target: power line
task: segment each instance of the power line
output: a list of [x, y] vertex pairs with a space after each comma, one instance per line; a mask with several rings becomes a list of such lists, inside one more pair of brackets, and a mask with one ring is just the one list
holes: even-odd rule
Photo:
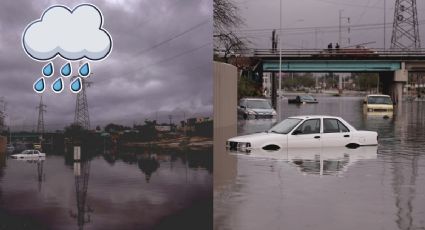
[[171, 41], [188, 33], [210, 22], [210, 19], [208, 19], [196, 25], [192, 27], [191, 27], [186, 30], [182, 31], [182, 32], [172, 36], [169, 38], [154, 45], [141, 51], [137, 53], [134, 57], [139, 56], [149, 51], [158, 47]]
[[[296, 27], [282, 28], [282, 31], [301, 30], [303, 30], [328, 29], [339, 28], [339, 25], [327, 25], [329, 26], [325, 26], [305, 27]], [[234, 32], [238, 33], [242, 32], [242, 33], [246, 32], [267, 31], [267, 34], [271, 33], [269, 32], [271, 31], [275, 29], [276, 28], [259, 28], [255, 29], [240, 29]], [[351, 28], [358, 27], [378, 26], [379, 25], [383, 26], [385, 23], [370, 23], [368, 24], [358, 24], [350, 25]], [[393, 22], [389, 22], [384, 25], [393, 25]], [[420, 20], [420, 22], [425, 22], [425, 20]], [[275, 30], [280, 30], [278, 29], [277, 29]]]
[[361, 8], [365, 8], [365, 7], [377, 9], [384, 10], [384, 8], [382, 7], [377, 7], [365, 5], [361, 5], [353, 4], [345, 2], [336, 2], [328, 0], [312, 0], [315, 1], [331, 4], [336, 5], [342, 5], [354, 7]]
[[149, 66], [157, 65], [162, 63], [170, 61], [187, 54], [194, 52], [207, 46], [213, 43], [211, 42], [209, 42], [202, 45], [185, 51], [177, 54], [173, 56], [160, 60], [159, 61], [144, 65], [130, 72], [125, 73], [119, 76], [125, 76], [133, 73], [133, 72], [142, 70]]

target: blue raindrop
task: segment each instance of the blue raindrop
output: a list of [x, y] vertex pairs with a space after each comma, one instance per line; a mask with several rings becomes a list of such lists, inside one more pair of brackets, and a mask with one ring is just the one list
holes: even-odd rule
[[81, 90], [81, 86], [82, 86], [81, 82], [81, 78], [78, 77], [74, 80], [73, 80], [70, 87], [72, 92], [77, 93]]
[[88, 76], [90, 72], [90, 68], [88, 63], [86, 63], [80, 67], [79, 72], [80, 76], [84, 77]]
[[54, 92], [61, 92], [63, 88], [63, 82], [62, 77], [59, 77], [57, 80], [56, 79], [52, 85], [52, 88]]
[[34, 90], [38, 93], [42, 93], [44, 91], [45, 87], [45, 81], [43, 77], [39, 78], [34, 84]]
[[61, 69], [61, 72], [62, 76], [68, 77], [71, 73], [71, 67], [70, 63], [66, 63], [68, 64], [63, 65]]
[[44, 66], [42, 72], [45, 77], [49, 77], [52, 76], [53, 72], [53, 64], [54, 63], [50, 62]]

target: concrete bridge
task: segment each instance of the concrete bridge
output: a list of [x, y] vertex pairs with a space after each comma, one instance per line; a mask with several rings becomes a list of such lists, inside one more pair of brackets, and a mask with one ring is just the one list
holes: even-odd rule
[[[281, 66], [280, 59], [279, 50], [265, 49], [256, 49], [250, 56], [257, 64], [254, 70], [262, 77], [263, 72], [271, 72], [273, 77], [280, 70], [283, 72], [314, 72], [318, 73], [323, 72], [335, 72], [339, 73], [350, 72], [370, 72], [379, 74], [380, 83], [383, 87], [383, 93], [393, 96], [394, 103], [401, 102], [402, 94], [403, 84], [407, 83], [409, 72], [425, 72], [425, 49], [421, 49], [413, 51], [393, 50], [379, 50], [363, 48], [354, 48], [350, 49], [312, 50], [281, 50]], [[272, 81], [272, 88], [275, 88], [275, 81]]]

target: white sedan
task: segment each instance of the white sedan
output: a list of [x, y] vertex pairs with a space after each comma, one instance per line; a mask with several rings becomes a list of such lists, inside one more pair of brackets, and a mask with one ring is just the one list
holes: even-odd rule
[[22, 153], [18, 154], [11, 155], [12, 158], [17, 159], [33, 159], [45, 157], [47, 155], [44, 153], [42, 153], [37, 150], [24, 150]]
[[373, 146], [378, 144], [378, 136], [377, 132], [369, 131], [359, 131], [339, 117], [327, 116], [297, 116], [288, 118], [279, 123], [266, 132], [258, 133], [230, 138], [226, 143], [226, 148], [232, 151], [240, 151], [249, 152], [253, 149], [276, 150], [287, 148], [309, 148], [332, 147], [343, 147], [356, 148], [360, 146]]

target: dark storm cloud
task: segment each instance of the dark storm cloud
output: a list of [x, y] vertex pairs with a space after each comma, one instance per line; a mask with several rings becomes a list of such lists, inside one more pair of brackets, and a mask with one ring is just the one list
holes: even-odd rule
[[[104, 26], [112, 36], [114, 44], [112, 53], [104, 62], [92, 63], [93, 76], [91, 80], [93, 84], [87, 91], [92, 126], [105, 124], [112, 121], [125, 124], [140, 123], [147, 119], [153, 119], [157, 117], [162, 121], [168, 121], [168, 115], [173, 115], [173, 120], [177, 121], [185, 116], [212, 116], [212, 15], [212, 2], [208, 0], [165, 0], [153, 1], [119, 0], [101, 1], [90, 1], [102, 10], [104, 17]], [[7, 112], [9, 116], [6, 121], [16, 128], [26, 127], [31, 130], [37, 118], [36, 109], [40, 96], [33, 92], [32, 85], [36, 79], [40, 77], [41, 69], [44, 64], [36, 62], [27, 57], [21, 46], [21, 34], [28, 23], [38, 18], [46, 8], [52, 4], [63, 4], [72, 8], [83, 1], [19, 1], [8, 0], [0, 2], [0, 96], [4, 96], [8, 103]], [[74, 115], [75, 97], [67, 88], [61, 95], [55, 94], [49, 89], [44, 92], [43, 99], [48, 106], [45, 121], [48, 129], [57, 129], [72, 122]], [[206, 22], [183, 35], [152, 49], [148, 49], [160, 42], [171, 38], [203, 22]], [[59, 67], [65, 61], [55, 60], [55, 67]], [[48, 79], [49, 88], [55, 77]]]
[[[355, 1], [343, 0], [282, 0], [282, 28], [322, 27], [325, 26], [337, 26], [330, 32], [324, 32], [320, 29], [312, 29], [300, 31], [285, 31], [282, 36], [283, 42], [283, 48], [325, 48], [329, 42], [335, 43], [338, 42], [339, 36], [338, 28], [339, 20], [339, 11], [342, 9], [343, 25], [347, 25], [347, 17], [350, 17], [350, 25], [373, 24], [383, 24], [375, 28], [370, 28], [366, 30], [357, 30], [353, 27], [349, 34], [346, 29], [342, 31], [343, 43], [345, 46], [371, 42], [367, 47], [384, 48], [384, 32], [383, 26], [384, 18], [384, 0], [359, 0]], [[262, 48], [270, 48], [272, 28], [278, 29], [280, 26], [279, 22], [280, 14], [279, 8], [280, 0], [257, 1], [248, 0], [234, 0], [240, 9], [240, 14], [245, 20], [245, 25], [238, 29], [242, 30], [251, 29], [269, 29], [271, 30], [252, 31], [248, 32], [244, 31], [241, 35], [246, 37], [252, 41], [253, 47]], [[388, 23], [386, 30], [386, 47], [390, 47], [395, 0], [386, 0], [386, 23]], [[422, 47], [424, 47], [425, 33], [425, 1], [417, 1], [418, 13], [418, 18], [420, 22], [419, 28], [422, 39]], [[352, 44], [347, 43], [349, 37]]]

